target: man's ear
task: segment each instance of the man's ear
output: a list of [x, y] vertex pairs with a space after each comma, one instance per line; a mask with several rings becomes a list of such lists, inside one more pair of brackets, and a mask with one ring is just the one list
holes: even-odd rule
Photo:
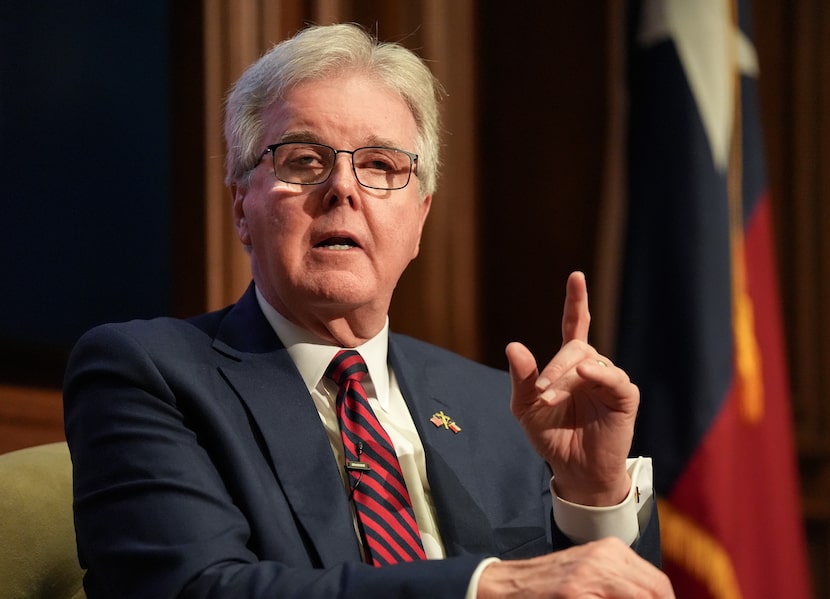
[[421, 211], [418, 238], [418, 242], [414, 249], [413, 260], [419, 254], [420, 248], [420, 240], [423, 233], [423, 229], [429, 213], [431, 205], [432, 195], [430, 194], [421, 199], [420, 207]]
[[247, 190], [244, 186], [241, 186], [237, 183], [231, 183], [230, 188], [232, 199], [232, 205], [234, 225], [238, 236], [243, 245], [247, 246], [251, 245], [250, 233], [245, 213], [245, 206], [244, 201]]

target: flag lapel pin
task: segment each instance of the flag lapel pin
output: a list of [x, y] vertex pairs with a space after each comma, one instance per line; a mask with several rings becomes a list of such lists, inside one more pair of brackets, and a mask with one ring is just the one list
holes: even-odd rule
[[459, 433], [461, 429], [453, 420], [442, 411], [438, 411], [430, 418], [430, 422], [436, 427], [450, 430], [454, 433]]

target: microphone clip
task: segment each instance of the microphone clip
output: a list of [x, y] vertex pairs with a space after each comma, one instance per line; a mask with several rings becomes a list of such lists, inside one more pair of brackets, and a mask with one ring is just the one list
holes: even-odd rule
[[345, 469], [349, 471], [359, 471], [363, 472], [367, 471], [371, 471], [371, 467], [368, 463], [357, 461], [346, 460], [345, 465]]

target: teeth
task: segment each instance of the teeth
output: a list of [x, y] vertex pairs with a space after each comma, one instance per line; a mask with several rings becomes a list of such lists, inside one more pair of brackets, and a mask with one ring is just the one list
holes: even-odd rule
[[355, 242], [351, 239], [344, 237], [331, 237], [318, 244], [318, 247], [321, 247], [338, 251], [350, 249], [356, 246]]

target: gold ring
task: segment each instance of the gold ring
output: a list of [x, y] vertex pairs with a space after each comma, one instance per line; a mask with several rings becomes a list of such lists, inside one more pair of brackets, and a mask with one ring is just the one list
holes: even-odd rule
[[609, 366], [608, 365], [607, 363], [603, 361], [598, 359], [597, 362], [600, 366], [605, 367]]

